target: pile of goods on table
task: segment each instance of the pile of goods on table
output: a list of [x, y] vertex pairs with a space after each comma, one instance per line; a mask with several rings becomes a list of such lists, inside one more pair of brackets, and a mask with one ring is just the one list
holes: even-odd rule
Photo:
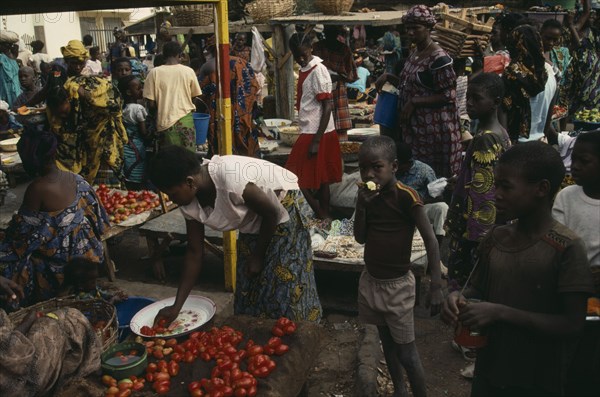
[[115, 189], [111, 189], [104, 184], [100, 184], [96, 191], [97, 195], [109, 216], [111, 223], [115, 224], [119, 224], [127, 220], [132, 216], [147, 213], [146, 215], [155, 208], [160, 206], [160, 201], [158, 195], [148, 190], [138, 191], [124, 191]]
[[488, 44], [494, 21], [494, 18], [490, 18], [485, 23], [478, 20], [477, 15], [472, 14], [468, 15], [468, 9], [463, 8], [460, 16], [454, 15], [445, 6], [439, 15], [443, 22], [436, 24], [431, 38], [436, 42], [453, 58], [463, 58], [476, 56], [480, 54], [481, 48], [485, 48]]
[[[315, 257], [329, 259], [337, 258], [346, 262], [361, 263], [364, 261], [364, 245], [357, 243], [353, 234], [353, 220], [347, 219], [340, 220], [336, 220], [332, 222], [331, 227], [326, 238], [313, 246], [314, 253]], [[424, 242], [418, 230], [415, 230], [412, 246], [412, 252], [425, 251], [425, 247]]]
[[[187, 366], [195, 366], [194, 363], [209, 363], [211, 369], [207, 375], [187, 382], [187, 395], [195, 397], [203, 396], [220, 397], [237, 396], [235, 397], [257, 396], [259, 384], [258, 379], [267, 378], [278, 367], [273, 357], [285, 355], [290, 349], [286, 338], [296, 332], [296, 323], [282, 316], [272, 328], [270, 337], [264, 346], [250, 339], [245, 340], [244, 333], [229, 326], [214, 327], [207, 331], [192, 332], [185, 340], [168, 337], [169, 331], [164, 322], [154, 327], [147, 327], [144, 331], [151, 335], [160, 335], [168, 338], [154, 338], [145, 341], [139, 336], [135, 341], [145, 346], [145, 355], [149, 363], [139, 376], [131, 376], [120, 379], [105, 374], [102, 378], [103, 384], [107, 386], [104, 397], [124, 397], [135, 396], [138, 391], [151, 390], [160, 395], [168, 394], [172, 388], [183, 384], [180, 373]], [[141, 357], [140, 352], [133, 350], [130, 355], [126, 352], [118, 352], [108, 359], [117, 362], [121, 361], [125, 364]]]

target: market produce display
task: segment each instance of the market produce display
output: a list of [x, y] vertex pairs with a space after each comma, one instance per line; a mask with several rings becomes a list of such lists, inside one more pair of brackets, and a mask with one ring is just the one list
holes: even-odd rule
[[[194, 332], [185, 340], [180, 342], [176, 339], [155, 338], [145, 341], [139, 336], [136, 341], [146, 346], [148, 356], [153, 358], [146, 368], [144, 377], [131, 377], [126, 379], [118, 380], [106, 375], [102, 376], [102, 383], [107, 386], [104, 397], [124, 397], [135, 396], [135, 392], [151, 388], [158, 395], [168, 394], [173, 382], [181, 382], [177, 377], [183, 365], [192, 365], [197, 361], [215, 364], [210, 371], [210, 376], [188, 382], [187, 387], [189, 396], [196, 397], [204, 396], [217, 397], [249, 397], [256, 396], [258, 392], [258, 379], [266, 378], [278, 367], [272, 357], [285, 355], [291, 348], [281, 339], [296, 332], [296, 323], [282, 316], [272, 328], [272, 335], [265, 345], [259, 345], [249, 338], [244, 344], [244, 334], [240, 331], [228, 326], [213, 328], [206, 332]], [[123, 360], [122, 355], [114, 360]]]
[[111, 223], [118, 224], [129, 219], [130, 216], [143, 213], [143, 212], [152, 210], [160, 205], [159, 196], [149, 190], [137, 191], [123, 191], [111, 189], [104, 184], [100, 184], [96, 191], [98, 197], [109, 216]]
[[588, 122], [599, 123], [600, 121], [600, 109], [585, 109], [575, 113], [575, 118], [578, 120]]

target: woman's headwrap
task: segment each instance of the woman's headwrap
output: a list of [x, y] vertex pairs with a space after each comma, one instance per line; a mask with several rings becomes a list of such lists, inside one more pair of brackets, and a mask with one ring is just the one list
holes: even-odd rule
[[56, 135], [48, 131], [39, 131], [33, 128], [29, 128], [25, 130], [17, 144], [17, 149], [25, 170], [28, 174], [33, 176], [38, 174], [41, 169], [50, 161], [52, 160], [57, 150], [57, 139]]
[[81, 61], [85, 61], [89, 56], [88, 51], [80, 40], [70, 40], [66, 46], [61, 47], [61, 52], [64, 58], [75, 58]]
[[436, 19], [432, 12], [430, 8], [424, 5], [416, 5], [411, 7], [407, 13], [402, 18], [403, 24], [414, 23], [423, 25], [427, 26], [431, 28], [436, 24]]
[[9, 107], [8, 103], [2, 100], [0, 100], [0, 111], [9, 111]]
[[18, 42], [19, 38], [18, 34], [12, 31], [4, 30], [0, 30], [0, 43], [14, 44]]

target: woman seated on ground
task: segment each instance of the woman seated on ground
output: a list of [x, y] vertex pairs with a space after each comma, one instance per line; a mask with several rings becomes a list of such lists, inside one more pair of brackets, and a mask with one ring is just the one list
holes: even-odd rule
[[64, 266], [74, 257], [84, 257], [97, 263], [103, 262], [103, 247], [100, 239], [103, 232], [109, 224], [107, 215], [98, 200], [92, 188], [81, 176], [57, 169], [55, 158], [57, 142], [55, 135], [49, 132], [25, 131], [18, 144], [18, 150], [25, 169], [29, 174], [36, 177], [27, 188], [21, 208], [11, 221], [4, 239], [0, 244], [0, 296], [7, 295], [8, 299], [4, 302], [0, 301], [0, 306], [13, 310], [55, 297], [64, 279]]
[[36, 313], [33, 309], [20, 324], [13, 324], [5, 312], [0, 309], [0, 377], [0, 396], [41, 396], [52, 395], [72, 380], [82, 378], [98, 370], [100, 365], [101, 344], [87, 318], [78, 310], [71, 308], [62, 308], [38, 319]]
[[[294, 320], [319, 321], [322, 313], [314, 276], [309, 234], [306, 215], [311, 211], [298, 186], [297, 177], [285, 169], [267, 161], [244, 156], [215, 156], [201, 164], [193, 153], [179, 146], [171, 146], [159, 151], [149, 165], [148, 173], [152, 183], [179, 205], [186, 222], [188, 245], [184, 263], [183, 274], [174, 305], [163, 308], [158, 314], [156, 320], [165, 319], [169, 324], [176, 318], [196, 281], [202, 266], [205, 225], [215, 230], [226, 231], [239, 229], [234, 313], [270, 318], [287, 317]], [[164, 274], [156, 274], [164, 279]]]

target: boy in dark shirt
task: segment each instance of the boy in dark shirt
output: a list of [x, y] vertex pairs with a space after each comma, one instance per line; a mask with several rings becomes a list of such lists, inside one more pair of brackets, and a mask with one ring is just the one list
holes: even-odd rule
[[[546, 396], [563, 394], [564, 376], [566, 372], [569, 346], [585, 322], [587, 296], [592, 290], [590, 271], [583, 242], [568, 228], [554, 220], [551, 215], [552, 201], [563, 179], [565, 171], [560, 156], [551, 146], [538, 142], [518, 144], [504, 153], [498, 162], [495, 172], [495, 197], [498, 218], [515, 221], [507, 225], [493, 228], [480, 244], [470, 285], [463, 295], [456, 291], [449, 295], [444, 305], [442, 316], [446, 322], [454, 324], [458, 322], [487, 334], [488, 344], [478, 351], [471, 396]], [[466, 302], [468, 298], [482, 299], [480, 303]]]
[[401, 368], [406, 370], [414, 397], [426, 396], [424, 373], [415, 344], [413, 312], [415, 300], [415, 279], [410, 270], [410, 260], [414, 230], [416, 225], [424, 240], [431, 272], [431, 315], [437, 314], [442, 301], [439, 247], [433, 230], [426, 216], [418, 193], [396, 180], [395, 174], [398, 168], [395, 144], [391, 138], [384, 136], [371, 138], [362, 144], [359, 153], [359, 166], [363, 185], [359, 190], [354, 223], [354, 235], [357, 242], [365, 244], [364, 260], [366, 269], [360, 277], [358, 302], [360, 319], [366, 323], [377, 325], [385, 357], [395, 390], [395, 395], [406, 395]]

